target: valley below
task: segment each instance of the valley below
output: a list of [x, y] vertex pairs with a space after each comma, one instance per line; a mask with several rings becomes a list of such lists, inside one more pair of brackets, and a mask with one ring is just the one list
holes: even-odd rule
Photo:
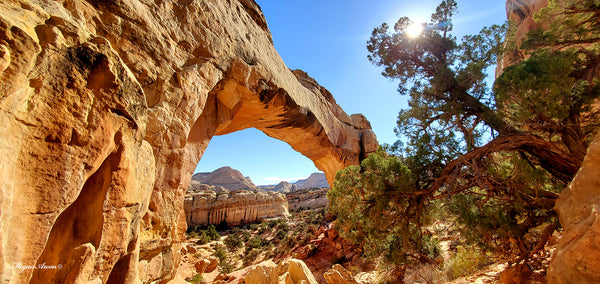
[[[176, 278], [171, 282], [212, 283], [300, 283], [301, 279], [309, 283], [329, 284], [346, 283], [395, 283], [399, 278], [406, 283], [512, 283], [547, 283], [545, 272], [561, 233], [554, 234], [537, 257], [538, 265], [535, 270], [507, 271], [508, 260], [487, 255], [474, 246], [468, 245], [458, 231], [453, 229], [454, 221], [441, 219], [434, 222], [427, 230], [441, 250], [435, 264], [424, 264], [406, 267], [402, 270], [388, 266], [376, 259], [367, 259], [361, 246], [339, 236], [336, 227], [335, 217], [328, 212], [327, 183], [320, 183], [321, 187], [303, 188], [303, 184], [313, 185], [323, 174], [315, 173], [310, 178], [294, 183], [283, 182], [277, 185], [257, 187], [237, 170], [226, 167], [210, 173], [196, 174], [188, 191], [185, 204], [188, 228], [181, 250], [182, 263], [177, 270]], [[252, 215], [247, 212], [260, 212], [260, 215]], [[253, 218], [242, 218], [238, 216], [255, 216]], [[202, 216], [200, 223], [197, 216]], [[207, 216], [224, 216], [219, 218]]]

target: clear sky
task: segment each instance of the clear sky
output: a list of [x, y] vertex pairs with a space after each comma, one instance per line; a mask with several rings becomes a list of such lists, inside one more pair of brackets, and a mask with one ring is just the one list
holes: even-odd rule
[[[371, 64], [367, 59], [366, 43], [373, 29], [385, 21], [392, 26], [400, 17], [404, 16], [427, 21], [441, 0], [378, 0], [374, 1], [360, 0], [256, 0], [265, 15], [276, 49], [289, 68], [304, 70], [332, 93], [337, 102], [348, 114], [361, 113], [369, 119], [379, 142], [392, 144], [397, 139], [394, 133], [398, 111], [407, 107], [407, 98], [396, 93], [397, 83], [381, 76], [382, 69]], [[268, 137], [256, 129], [250, 129], [216, 137], [212, 139], [195, 172], [208, 172], [223, 166], [230, 166], [248, 176], [258, 185], [275, 184], [282, 180], [294, 180], [307, 177], [318, 170], [310, 160], [294, 150], [284, 142]], [[505, 0], [457, 0], [459, 12], [454, 18], [454, 35], [459, 36], [476, 33], [484, 26], [503, 23], [506, 19]]]

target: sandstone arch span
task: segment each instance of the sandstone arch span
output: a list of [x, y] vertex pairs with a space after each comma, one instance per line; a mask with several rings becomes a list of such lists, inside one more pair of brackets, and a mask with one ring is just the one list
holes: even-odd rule
[[360, 115], [347, 116], [337, 105], [330, 93], [301, 71], [290, 71], [276, 52], [260, 8], [252, 0], [160, 1], [131, 0], [119, 2], [91, 0], [55, 1], [8, 0], [0, 2], [0, 130], [3, 135], [0, 145], [0, 268], [3, 282], [145, 282], [173, 277], [185, 224], [183, 197], [193, 171], [211, 137], [254, 126], [270, 136], [284, 141], [315, 162], [331, 182], [336, 171], [359, 160], [378, 146], [367, 120]]

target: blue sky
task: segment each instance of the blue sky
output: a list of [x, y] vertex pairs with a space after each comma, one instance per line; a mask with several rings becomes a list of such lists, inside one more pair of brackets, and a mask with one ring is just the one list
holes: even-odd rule
[[[362, 1], [354, 0], [255, 0], [261, 7], [273, 37], [275, 47], [289, 68], [304, 70], [332, 93], [338, 103], [348, 114], [362, 113], [369, 119], [379, 142], [392, 144], [397, 139], [394, 133], [398, 111], [407, 107], [407, 98], [396, 93], [397, 83], [381, 76], [381, 69], [371, 64], [367, 59], [366, 43], [373, 29], [384, 22], [393, 25], [402, 15], [427, 21], [441, 0], [424, 0], [418, 1], [392, 0]], [[225, 135], [213, 137], [195, 172], [212, 171], [223, 166], [230, 166], [248, 176], [258, 185], [275, 184], [282, 180], [294, 180], [307, 177], [318, 170], [310, 160], [294, 150], [284, 142], [268, 137], [258, 130], [249, 129]], [[454, 18], [454, 34], [459, 36], [476, 33], [484, 26], [503, 23], [506, 19], [505, 0], [457, 0], [459, 12]]]

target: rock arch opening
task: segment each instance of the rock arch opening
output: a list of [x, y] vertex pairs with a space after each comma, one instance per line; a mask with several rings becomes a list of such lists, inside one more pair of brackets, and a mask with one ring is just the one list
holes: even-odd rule
[[257, 186], [273, 185], [283, 181], [293, 181], [304, 178], [315, 172], [320, 172], [311, 160], [297, 152], [284, 142], [270, 137], [256, 129], [251, 128], [212, 138], [193, 174], [204, 172], [210, 172], [223, 167], [230, 167], [241, 172], [245, 176], [250, 177], [252, 182]]

